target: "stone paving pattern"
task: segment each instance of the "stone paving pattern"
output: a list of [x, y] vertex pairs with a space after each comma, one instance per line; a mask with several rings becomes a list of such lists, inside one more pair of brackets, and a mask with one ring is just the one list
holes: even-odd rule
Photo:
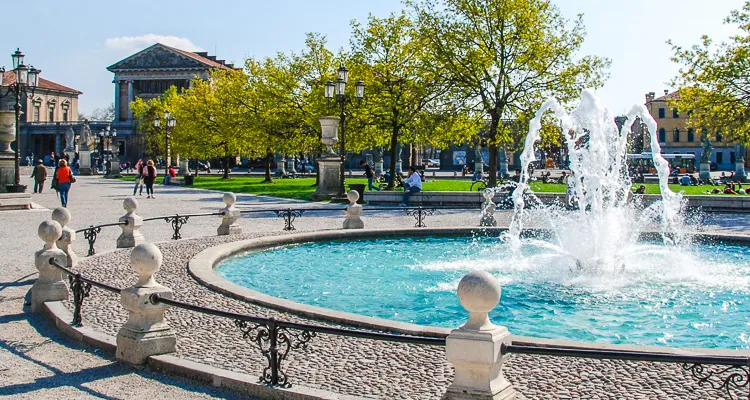
[[[49, 217], [51, 210], [2, 213], [0, 229], [13, 233], [7, 240], [6, 257], [0, 260], [0, 271], [5, 282], [0, 282], [0, 319], [4, 328], [0, 330], [0, 395], [24, 398], [126, 398], [148, 396], [159, 398], [233, 398], [234, 393], [115, 363], [108, 356], [100, 357], [95, 350], [77, 345], [61, 337], [48, 322], [22, 312], [23, 296], [33, 282], [33, 252], [42, 246], [36, 235], [37, 224]], [[452, 371], [440, 347], [410, 345], [319, 335], [306, 351], [293, 351], [286, 365], [291, 382], [338, 392], [378, 398], [419, 399], [440, 398], [451, 379]], [[512, 355], [507, 365], [506, 374], [518, 391], [527, 398], [646, 399], [703, 399], [722, 398], [720, 392], [696, 385], [694, 380], [677, 365], [572, 359]], [[225, 310], [309, 322], [296, 316], [275, 312], [222, 296], [199, 285], [187, 275], [185, 265], [188, 259], [204, 248], [225, 242], [266, 234], [282, 234], [283, 221], [272, 214], [240, 219], [245, 234], [233, 237], [207, 237], [158, 244], [165, 255], [165, 262], [156, 279], [174, 290], [176, 299]], [[172, 308], [166, 316], [178, 335], [178, 356], [222, 368], [258, 375], [264, 365], [261, 354], [253, 345], [242, 340], [238, 329], [228, 320]], [[123, 213], [121, 201], [133, 192], [129, 183], [84, 177], [74, 186], [69, 207], [73, 215], [72, 228], [115, 221]], [[213, 212], [221, 207], [220, 193], [174, 187], [156, 187], [157, 199], [140, 201], [139, 214], [145, 218], [177, 211], [181, 213]], [[128, 264], [129, 249], [82, 259], [80, 269], [87, 275], [118, 286], [128, 286], [136, 280]], [[126, 318], [117, 297], [94, 288], [84, 307], [85, 324], [114, 335]], [[299, 230], [329, 229], [341, 225], [343, 213], [311, 213], [300, 218], [295, 224]], [[446, 212], [426, 219], [429, 226], [473, 226], [478, 212]], [[214, 236], [219, 218], [202, 217], [190, 220], [183, 230], [183, 237]], [[413, 218], [390, 212], [378, 212], [378, 218], [362, 217], [368, 227], [413, 226]], [[145, 223], [143, 231], [148, 241], [169, 241], [172, 229], [163, 220]], [[239, 208], [278, 206], [295, 202], [239, 194], [237, 204]], [[712, 216], [705, 221], [711, 230], [735, 231], [745, 216]], [[120, 228], [104, 228], [96, 245], [99, 252], [112, 250]], [[34, 196], [34, 201], [51, 209], [56, 206], [54, 192]], [[80, 254], [85, 254], [85, 241], [79, 236], [75, 249]], [[507, 222], [508, 213], [500, 213], [498, 220]], [[43, 380], [51, 374], [57, 374], [54, 380]]]

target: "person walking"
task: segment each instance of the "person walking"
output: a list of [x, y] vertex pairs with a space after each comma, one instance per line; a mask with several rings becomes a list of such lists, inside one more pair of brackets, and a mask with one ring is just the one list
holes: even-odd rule
[[136, 177], [133, 195], [134, 197], [140, 186], [140, 191], [139, 195], [142, 195], [143, 189], [143, 174], [145, 165], [143, 163], [142, 159], [139, 159], [135, 165]]
[[408, 204], [409, 197], [414, 193], [420, 192], [422, 188], [422, 179], [420, 174], [416, 172], [416, 168], [413, 166], [411, 166], [408, 176], [404, 184], [404, 193], [402, 201], [403, 202], [399, 205], [403, 207]]
[[62, 207], [67, 207], [69, 192], [72, 183], [75, 182], [75, 178], [73, 175], [72, 170], [68, 167], [67, 163], [64, 159], [60, 159], [58, 163], [58, 167], [55, 175], [55, 179], [56, 179]]
[[33, 169], [32, 173], [31, 178], [34, 178], [34, 188], [33, 193], [40, 193], [41, 195], [44, 185], [45, 181], [47, 177], [47, 172], [46, 168], [43, 164], [42, 159], [38, 160], [36, 165]]
[[372, 190], [379, 191], [381, 190], [373, 184], [375, 177], [372, 167], [365, 161], [367, 160], [361, 160], [360, 162], [360, 166], [365, 168], [364, 169], [364, 173], [367, 178], [368, 182], [368, 190]]
[[147, 160], [146, 166], [143, 170], [143, 178], [146, 188], [147, 194], [147, 198], [155, 198], [153, 191], [153, 185], [156, 179], [157, 175], [157, 171], [152, 160]]

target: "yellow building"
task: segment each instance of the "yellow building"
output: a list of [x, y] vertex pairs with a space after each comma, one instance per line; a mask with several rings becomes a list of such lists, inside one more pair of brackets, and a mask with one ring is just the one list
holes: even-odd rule
[[[690, 154], [695, 156], [696, 166], [702, 156], [701, 135], [702, 131], [687, 127], [688, 114], [678, 112], [676, 107], [669, 105], [669, 101], [678, 99], [679, 93], [665, 90], [663, 96], [656, 97], [654, 92], [647, 93], [645, 106], [657, 123], [657, 135], [664, 154]], [[713, 145], [713, 152], [710, 160], [720, 170], [734, 170], [736, 157], [734, 144], [724, 139], [721, 134], [709, 134], [710, 140]]]

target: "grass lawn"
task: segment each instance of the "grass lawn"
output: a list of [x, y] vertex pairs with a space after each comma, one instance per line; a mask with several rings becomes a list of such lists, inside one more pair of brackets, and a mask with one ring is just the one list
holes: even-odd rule
[[[222, 180], [220, 176], [199, 176], [195, 179], [193, 187], [203, 189], [272, 196], [276, 197], [303, 200], [310, 200], [310, 196], [315, 190], [315, 178], [285, 179], [275, 179], [273, 183], [262, 183], [263, 178], [242, 176], [234, 176], [229, 180]], [[468, 191], [471, 186], [471, 180], [434, 180], [428, 179], [423, 185], [423, 191]], [[566, 188], [564, 184], [533, 182], [530, 187], [535, 192], [558, 193], [564, 193]], [[671, 190], [677, 192], [684, 191], [686, 195], [698, 195], [704, 194], [715, 186], [691, 186], [669, 185]], [[660, 194], [660, 189], [658, 184], [645, 184], [647, 194]], [[347, 184], [366, 184], [367, 180], [363, 178], [347, 178]], [[134, 181], [136, 177], [131, 175], [119, 179], [126, 181]]]

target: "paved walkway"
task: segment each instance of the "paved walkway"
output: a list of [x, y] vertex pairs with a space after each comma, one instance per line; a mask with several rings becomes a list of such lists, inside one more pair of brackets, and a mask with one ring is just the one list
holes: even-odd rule
[[[45, 193], [33, 197], [34, 202], [44, 208], [30, 211], [13, 211], [0, 214], [0, 229], [4, 234], [4, 255], [0, 263], [0, 398], [133, 398], [147, 396], [160, 399], [233, 398], [237, 394], [113, 362], [112, 358], [60, 336], [48, 322], [37, 316], [30, 316], [23, 307], [24, 298], [36, 277], [32, 254], [42, 246], [35, 232], [38, 224], [49, 217], [51, 210], [59, 204], [54, 192], [46, 189]], [[317, 373], [309, 377], [313, 386], [330, 389], [339, 384], [354, 392], [365, 383], [353, 379], [359, 376], [368, 378], [365, 392], [387, 398], [422, 398], [411, 392], [396, 392], [411, 382], [420, 382], [428, 388], [426, 398], [437, 398], [452, 373], [440, 354], [418, 350], [430, 360], [416, 374], [399, 378], [399, 382], [383, 381], [379, 374], [363, 374], [361, 370], [351, 370], [345, 357], [330, 366], [328, 373], [343, 371], [339, 377]], [[122, 200], [132, 194], [132, 184], [82, 176], [73, 187], [69, 204], [73, 219], [70, 225], [74, 228], [114, 221], [123, 214]], [[531, 394], [577, 397], [569, 393], [569, 384], [592, 385], [591, 375], [605, 382], [612, 389], [597, 398], [621, 398], [613, 371], [598, 366], [598, 362], [578, 364], [584, 368], [563, 367], [578, 377], [568, 382], [553, 369], [543, 371], [526, 362], [515, 363], [515, 370], [533, 368], [523, 373], [530, 381], [514, 381]], [[139, 215], [148, 217], [175, 213], [200, 213], [217, 211], [222, 205], [220, 193], [176, 187], [156, 186], [156, 199], [139, 198]], [[222, 334], [218, 343], [235, 345], [221, 351], [215, 359], [200, 353], [201, 340], [185, 341], [187, 328], [183, 328], [181, 356], [222, 367], [244, 360], [233, 367], [248, 372], [254, 372], [253, 362], [259, 354], [250, 347]], [[178, 274], [184, 260], [206, 246], [225, 239], [215, 237], [205, 240], [176, 242], [163, 245], [172, 255], [164, 268], [174, 272], [167, 280], [185, 300], [210, 301], [192, 281]], [[337, 228], [343, 220], [342, 212], [308, 213], [294, 223], [299, 231]], [[247, 236], [279, 232], [284, 222], [274, 215], [265, 213], [240, 219]], [[219, 223], [218, 216], [190, 219], [183, 229], [183, 237], [213, 236]], [[473, 212], [448, 212], [426, 219], [429, 226], [474, 225], [478, 215]], [[742, 232], [748, 218], [743, 215], [716, 215], [709, 218], [712, 230]], [[378, 218], [364, 218], [369, 227], [413, 226], [414, 218], [391, 212], [378, 212]], [[146, 222], [143, 232], [149, 242], [169, 241], [172, 233], [170, 226], [163, 221]], [[240, 194], [237, 205], [242, 208], [278, 207], [295, 202]], [[391, 369], [395, 360], [390, 358], [381, 359], [380, 347], [367, 349], [368, 368], [374, 372]], [[307, 379], [326, 358], [326, 351], [313, 353], [295, 369]], [[113, 250], [120, 228], [112, 227], [103, 230], [97, 242], [98, 252]], [[341, 355], [351, 346], [359, 347], [356, 340], [349, 345], [323, 338], [323, 348]], [[121, 318], [92, 311], [99, 327], [112, 333], [112, 324]], [[686, 398], [682, 390], [670, 386], [666, 395], [658, 391], [636, 398]], [[247, 311], [255, 311], [253, 307], [217, 297], [216, 302]], [[680, 382], [674, 372], [658, 369], [648, 371], [648, 376], [662, 374], [665, 379]], [[113, 270], [104, 263], [89, 266], [90, 272], [105, 275]], [[406, 346], [388, 344], [388, 349], [396, 351], [403, 364], [406, 360]], [[114, 283], [132, 278], [126, 270], [109, 276]], [[192, 331], [188, 336], [211, 338], [211, 331]], [[80, 236], [74, 249], [84, 255], [87, 247]], [[112, 253], [111, 259], [124, 262], [125, 251]], [[702, 392], [703, 398], [710, 398], [716, 392]], [[506, 212], [500, 216], [501, 223], [509, 218]]]

